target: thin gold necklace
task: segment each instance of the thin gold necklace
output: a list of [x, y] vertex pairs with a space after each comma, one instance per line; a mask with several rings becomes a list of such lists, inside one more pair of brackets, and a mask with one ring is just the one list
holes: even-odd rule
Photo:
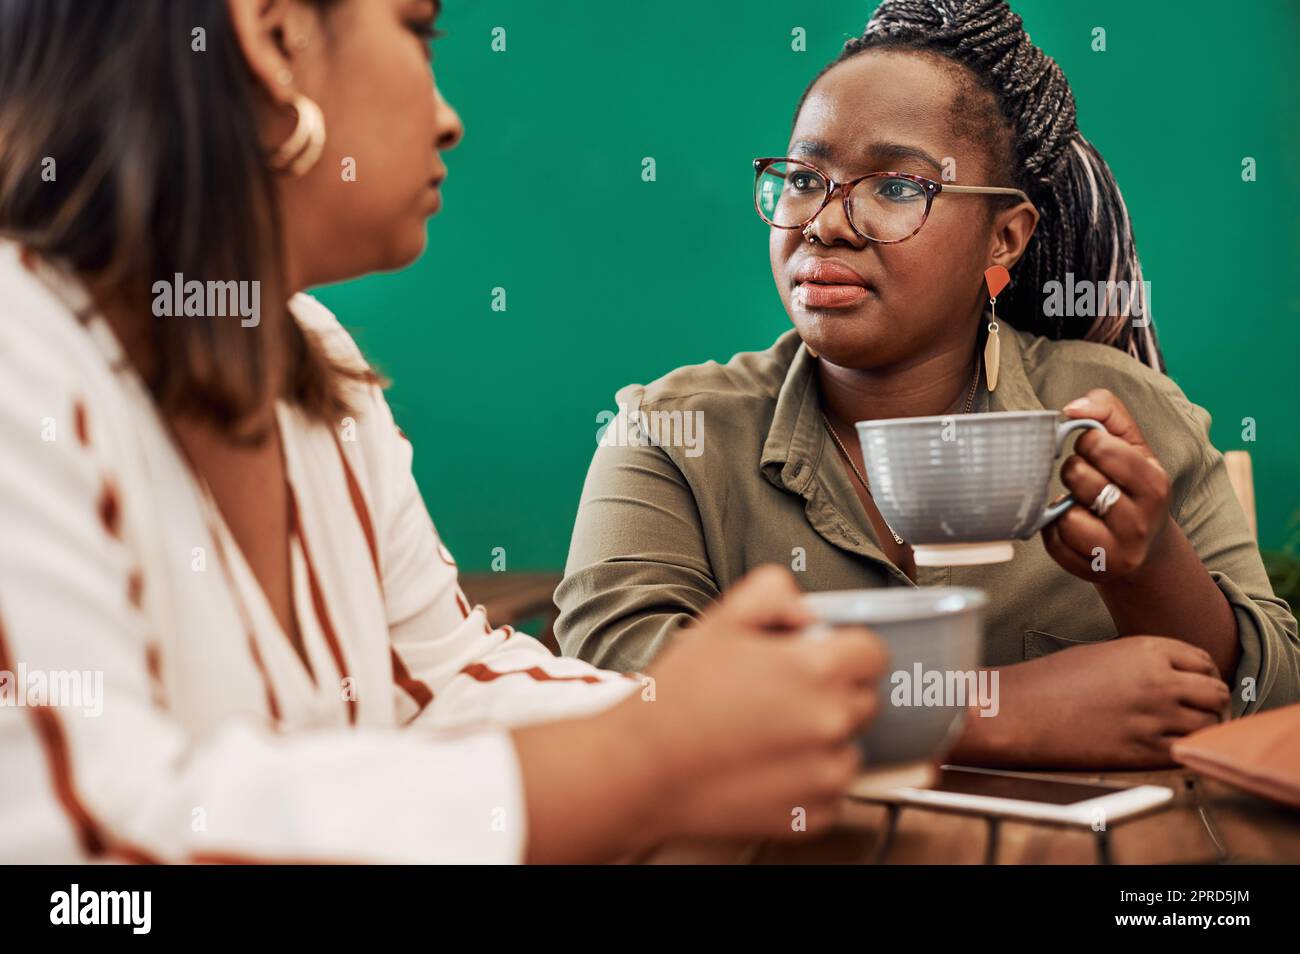
[[[825, 426], [835, 444], [854, 474], [861, 483], [868, 495], [874, 499], [868, 480], [859, 468], [834, 429], [824, 411], [821, 414]], [[980, 375], [978, 363], [976, 371], [966, 399], [964, 413], [969, 414], [972, 409]], [[898, 534], [881, 513], [881, 518], [896, 543], [900, 546], [904, 544], [903, 538]]]

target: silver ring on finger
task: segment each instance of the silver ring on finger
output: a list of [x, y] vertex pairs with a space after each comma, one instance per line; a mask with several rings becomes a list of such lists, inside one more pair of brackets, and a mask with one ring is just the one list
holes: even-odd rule
[[1108, 511], [1122, 498], [1122, 493], [1116, 485], [1108, 482], [1102, 489], [1088, 508], [1100, 518], [1104, 518]]

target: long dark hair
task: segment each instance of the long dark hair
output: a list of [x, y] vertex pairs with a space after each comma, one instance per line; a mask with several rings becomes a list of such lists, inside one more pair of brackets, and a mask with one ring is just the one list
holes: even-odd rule
[[[1151, 319], [1129, 215], [1118, 187], [1104, 159], [1077, 129], [1075, 99], [1061, 68], [1030, 41], [1018, 16], [1001, 0], [883, 0], [860, 37], [846, 41], [842, 52], [817, 78], [838, 63], [869, 50], [898, 49], [935, 55], [967, 68], [981, 87], [993, 96], [999, 115], [958, 117], [964, 128], [989, 139], [990, 129], [1010, 130], [1010, 144], [989, 142], [1006, 184], [1023, 189], [1042, 214], [1035, 233], [1013, 272], [1014, 282], [998, 299], [998, 313], [1018, 328], [1054, 339], [1077, 338], [1111, 344], [1159, 371], [1165, 367]], [[1091, 323], [1045, 314], [1042, 296], [1049, 281], [1065, 282], [1067, 271], [1078, 281], [1126, 283], [1133, 296], [1108, 302]], [[978, 111], [973, 97], [966, 97], [962, 105]]]
[[[347, 408], [345, 381], [374, 378], [372, 371], [336, 365], [287, 313], [279, 213], [272, 178], [258, 134], [259, 89], [242, 56], [225, 0], [0, 0], [0, 234], [49, 259], [60, 260], [149, 316], [152, 283], [182, 274], [186, 281], [259, 281], [264, 313], [257, 327], [242, 327], [240, 320], [151, 319], [146, 334], [157, 357], [145, 377], [158, 405], [168, 412], [196, 417], [235, 437], [277, 397], [288, 397], [322, 420], [336, 420]], [[46, 182], [41, 175], [47, 159], [55, 160], [56, 179]]]

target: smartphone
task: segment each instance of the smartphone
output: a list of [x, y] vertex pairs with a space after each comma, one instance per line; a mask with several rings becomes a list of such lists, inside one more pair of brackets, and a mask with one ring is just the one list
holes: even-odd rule
[[928, 788], [902, 787], [860, 797], [865, 801], [932, 807], [965, 813], [1027, 819], [1095, 829], [1099, 822], [1106, 824], [1153, 810], [1171, 801], [1174, 791], [1164, 786], [1144, 785], [1130, 787], [1065, 779], [1049, 775], [945, 765], [940, 767], [937, 780]]

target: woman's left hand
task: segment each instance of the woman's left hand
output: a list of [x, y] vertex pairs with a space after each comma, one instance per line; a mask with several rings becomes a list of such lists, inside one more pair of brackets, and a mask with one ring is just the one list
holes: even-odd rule
[[[1122, 580], [1143, 567], [1158, 538], [1170, 521], [1168, 505], [1171, 482], [1127, 408], [1111, 391], [1095, 388], [1065, 406], [1062, 413], [1072, 418], [1092, 418], [1102, 423], [1106, 430], [1087, 430], [1077, 438], [1072, 455], [1061, 465], [1062, 482], [1079, 503], [1042, 530], [1045, 547], [1054, 560], [1070, 573], [1098, 585]], [[1090, 509], [1108, 483], [1117, 486], [1120, 496], [1102, 517]]]

